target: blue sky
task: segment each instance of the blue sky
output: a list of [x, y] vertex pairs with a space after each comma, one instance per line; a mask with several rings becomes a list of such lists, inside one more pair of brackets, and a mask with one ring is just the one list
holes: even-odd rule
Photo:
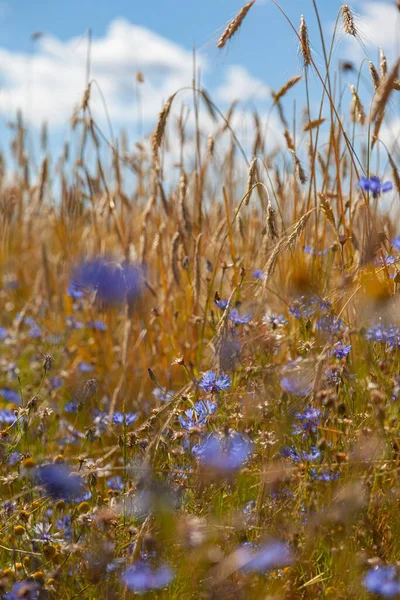
[[[227, 23], [244, 3], [239, 0], [205, 0], [201, 2], [189, 0], [79, 0], [60, 1], [46, 0], [13, 0], [0, 2], [0, 117], [3, 123], [13, 117], [17, 106], [21, 107], [29, 122], [34, 126], [47, 119], [53, 134], [65, 131], [74, 105], [81, 100], [85, 84], [85, 67], [87, 47], [86, 32], [89, 26], [93, 31], [92, 72], [104, 96], [115, 130], [123, 126], [136, 131], [139, 117], [145, 130], [151, 128], [162, 103], [174, 89], [191, 83], [191, 50], [196, 47], [206, 88], [223, 111], [235, 97], [242, 98], [244, 110], [256, 106], [262, 113], [270, 105], [270, 89], [277, 89], [290, 77], [301, 72], [301, 62], [298, 55], [296, 37], [278, 10], [267, 0], [258, 0], [249, 13], [239, 33], [225, 49], [218, 51], [215, 44]], [[383, 45], [390, 59], [399, 53], [400, 15], [393, 0], [357, 1], [354, 6], [365, 32], [363, 39], [370, 56], [376, 61], [378, 45]], [[323, 65], [314, 11], [311, 0], [282, 0], [281, 5], [298, 28], [301, 13], [305, 15], [317, 64]], [[360, 45], [342, 37], [335, 47], [335, 59], [361, 60], [365, 51]], [[336, 0], [320, 0], [318, 4], [325, 32], [329, 36], [341, 2]], [[94, 115], [101, 120], [104, 116], [103, 104], [96, 88], [92, 97]], [[138, 69], [144, 73], [145, 83], [140, 87], [141, 107], [137, 107], [135, 74]], [[34, 42], [31, 35], [39, 31], [44, 35]], [[318, 87], [314, 75], [311, 79], [312, 91]]]

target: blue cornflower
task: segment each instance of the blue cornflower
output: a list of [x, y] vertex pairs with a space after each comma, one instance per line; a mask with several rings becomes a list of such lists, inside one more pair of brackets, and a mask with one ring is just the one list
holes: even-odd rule
[[4, 600], [39, 600], [39, 586], [36, 582], [30, 581], [21, 581], [16, 583], [12, 586], [11, 590], [3, 596]]
[[318, 409], [310, 406], [305, 409], [304, 413], [299, 413], [298, 411], [295, 415], [295, 418], [299, 423], [294, 426], [293, 431], [294, 434], [305, 433], [315, 433], [319, 424], [321, 420], [321, 411]]
[[364, 587], [370, 592], [386, 598], [393, 598], [400, 595], [400, 581], [398, 577], [394, 566], [388, 565], [390, 566], [378, 566], [368, 571], [364, 578]]
[[382, 193], [388, 192], [393, 189], [393, 184], [389, 181], [382, 183], [378, 176], [373, 176], [369, 178], [369, 179], [363, 176], [359, 179], [358, 186], [364, 191], [370, 191], [375, 199]]
[[228, 389], [232, 385], [231, 379], [227, 374], [221, 373], [218, 377], [213, 371], [209, 370], [203, 376], [201, 380], [198, 385], [202, 389], [207, 392], [219, 392]]
[[400, 328], [395, 325], [391, 324], [384, 326], [380, 321], [378, 323], [370, 327], [367, 331], [365, 335], [366, 339], [387, 344], [393, 346], [400, 346]]
[[232, 472], [240, 469], [243, 465], [250, 457], [252, 453], [252, 442], [247, 436], [232, 430], [227, 434], [212, 433], [207, 436], [198, 444], [193, 447], [193, 453], [203, 465], [207, 466], [214, 470], [224, 472]]
[[339, 473], [334, 473], [330, 471], [327, 469], [318, 470], [313, 468], [310, 472], [310, 475], [313, 480], [321, 481], [325, 481], [326, 482], [335, 480], [339, 478]]
[[167, 402], [171, 401], [175, 394], [172, 390], [163, 390], [159, 388], [155, 388], [152, 392], [153, 396], [155, 397], [157, 401], [162, 402]]
[[340, 318], [333, 315], [324, 315], [321, 319], [316, 322], [316, 328], [322, 331], [329, 332], [333, 332], [331, 333], [337, 332], [341, 330], [343, 326], [343, 322]]
[[37, 323], [32, 317], [29, 316], [24, 318], [24, 323], [30, 327], [30, 328], [27, 332], [28, 336], [34, 339], [38, 339], [42, 336], [42, 332], [41, 329]]
[[252, 317], [252, 315], [251, 314], [247, 314], [242, 316], [240, 316], [239, 312], [237, 309], [233, 309], [230, 314], [230, 320], [236, 325], [242, 324], [246, 324], [251, 321]]
[[314, 297], [308, 298], [301, 296], [289, 307], [288, 311], [292, 315], [297, 319], [308, 318], [315, 314], [317, 308], [316, 303]]
[[81, 361], [78, 365], [78, 367], [77, 367], [79, 371], [84, 373], [88, 372], [92, 372], [94, 370], [94, 366], [91, 364], [84, 361]]
[[398, 236], [392, 239], [392, 247], [398, 251], [400, 251], [400, 236]]
[[129, 426], [133, 424], [138, 418], [138, 414], [134, 413], [130, 413], [114, 412], [112, 421], [114, 425], [123, 425], [125, 421], [127, 426]]
[[8, 402], [16, 404], [21, 404], [21, 398], [19, 393], [15, 391], [8, 388], [1, 388], [0, 391], [0, 396], [1, 396]]
[[266, 276], [264, 271], [261, 269], [257, 269], [253, 272], [253, 276], [257, 279], [261, 280], [265, 280]]
[[315, 256], [320, 256], [325, 255], [328, 253], [328, 249], [318, 250], [315, 249], [308, 245], [307, 244], [304, 248], [304, 252]]
[[99, 300], [107, 305], [112, 305], [119, 304], [125, 300], [131, 303], [137, 300], [142, 293], [144, 286], [143, 270], [138, 266], [127, 263], [120, 264], [106, 260], [104, 257], [85, 261], [74, 270], [72, 280], [77, 287], [90, 289], [95, 291]]
[[8, 335], [8, 331], [4, 327], [0, 327], [0, 340], [5, 340]]
[[334, 356], [339, 359], [346, 357], [350, 352], [353, 345], [349, 344], [345, 344], [342, 342], [338, 342], [334, 347], [332, 351], [333, 356]]
[[81, 287], [77, 282], [71, 281], [70, 280], [67, 290], [67, 294], [74, 299], [79, 299], [83, 297], [84, 296], [84, 292]]
[[263, 324], [269, 325], [273, 328], [271, 329], [276, 329], [282, 327], [284, 327], [288, 322], [287, 320], [283, 314], [278, 315], [275, 313], [267, 313], [263, 318], [262, 320]]
[[290, 364], [289, 364], [282, 369], [280, 384], [283, 391], [296, 396], [306, 396], [310, 394], [312, 390], [312, 384], [309, 373], [303, 369], [302, 369], [300, 365], [295, 362]]
[[78, 412], [79, 404], [77, 400], [75, 399], [71, 401], [66, 403], [64, 406], [64, 411], [68, 413], [72, 413], [74, 414]]
[[72, 329], [82, 329], [84, 326], [85, 325], [81, 322], [76, 320], [74, 316], [70, 316], [66, 318], [66, 326]]
[[222, 310], [225, 310], [228, 305], [228, 300], [222, 299], [216, 299], [215, 302], [216, 306]]
[[88, 323], [88, 327], [91, 329], [99, 331], [106, 331], [107, 329], [107, 324], [100, 320], [94, 320], [96, 321], [91, 321]]
[[49, 464], [38, 467], [36, 474], [37, 483], [45, 488], [47, 495], [58, 498], [69, 499], [78, 495], [81, 494], [84, 488], [82, 478], [76, 474], [72, 474], [68, 467], [62, 464]]
[[167, 587], [174, 578], [174, 572], [168, 565], [164, 564], [156, 568], [143, 561], [137, 561], [122, 573], [121, 578], [122, 582], [130, 591], [138, 593], [145, 593], [157, 589], [161, 589]]
[[118, 491], [122, 491], [124, 486], [122, 478], [118, 475], [116, 476], [111, 478], [106, 481], [107, 485], [110, 489]]
[[240, 553], [243, 551], [243, 561], [244, 563], [241, 570], [245, 572], [266, 572], [291, 565], [294, 559], [291, 551], [289, 547], [286, 543], [279, 541], [272, 541], [259, 548], [255, 548], [249, 545], [241, 548]]
[[195, 404], [193, 409], [189, 409], [185, 411], [184, 416], [182, 415], [179, 416], [179, 422], [183, 428], [189, 430], [196, 427], [202, 427], [207, 423], [208, 417], [216, 411], [216, 404], [209, 401], [205, 401], [201, 400]]
[[50, 385], [52, 389], [59, 389], [63, 384], [63, 380], [58, 376], [52, 376], [49, 380]]
[[396, 257], [391, 255], [387, 255], [383, 257], [385, 258], [383, 260], [382, 256], [380, 256], [375, 261], [378, 266], [384, 266], [385, 264], [389, 266], [390, 265], [394, 264], [399, 260], [398, 257]]
[[12, 424], [12, 423], [16, 422], [17, 418], [12, 410], [0, 409], [0, 423]]
[[283, 458], [289, 458], [296, 462], [302, 462], [300, 461], [309, 462], [314, 462], [318, 460], [321, 455], [321, 451], [313, 445], [310, 447], [310, 451], [299, 451], [293, 446], [286, 446], [281, 449], [280, 454]]

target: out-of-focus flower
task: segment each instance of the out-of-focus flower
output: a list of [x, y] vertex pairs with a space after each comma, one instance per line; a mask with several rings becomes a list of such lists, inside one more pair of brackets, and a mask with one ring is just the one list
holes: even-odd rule
[[309, 462], [314, 462], [318, 460], [321, 456], [321, 452], [319, 449], [312, 445], [309, 451], [301, 451], [297, 450], [294, 446], [286, 446], [281, 449], [280, 454], [283, 458], [289, 458], [296, 462], [302, 462], [300, 461]]
[[110, 489], [115, 490], [122, 491], [124, 486], [122, 478], [118, 475], [116, 476], [111, 478], [106, 481], [107, 485]]
[[370, 191], [375, 199], [382, 193], [388, 192], [393, 189], [393, 184], [389, 181], [382, 183], [379, 177], [375, 176], [370, 177], [369, 179], [363, 176], [359, 179], [358, 186], [364, 191]]
[[173, 391], [169, 390], [163, 390], [159, 388], [155, 388], [152, 392], [152, 393], [156, 400], [160, 402], [167, 402], [171, 401], [174, 396], [175, 395]]
[[252, 453], [252, 443], [249, 437], [231, 429], [227, 434], [213, 433], [207, 436], [198, 444], [193, 447], [193, 453], [203, 465], [220, 472], [232, 472], [240, 469], [243, 465], [250, 457]]
[[267, 313], [263, 318], [262, 320], [263, 324], [265, 324], [271, 326], [273, 330], [274, 329], [280, 328], [285, 326], [288, 322], [284, 315], [282, 314], [278, 315], [275, 313]]
[[315, 249], [308, 245], [307, 244], [304, 248], [304, 252], [315, 256], [320, 256], [325, 255], [328, 253], [328, 249], [319, 250]]
[[334, 333], [340, 331], [343, 327], [343, 321], [335, 315], [324, 315], [321, 319], [316, 322], [316, 328], [322, 331]]
[[84, 361], [81, 361], [78, 365], [78, 370], [83, 373], [90, 372], [91, 372], [94, 370], [94, 366], [91, 364]]
[[83, 480], [79, 475], [71, 473], [71, 472], [67, 466], [62, 464], [49, 464], [38, 467], [36, 470], [36, 477], [37, 483], [45, 488], [46, 493], [50, 496], [57, 498], [70, 499], [77, 496], [82, 493], [84, 489]]
[[295, 415], [295, 419], [299, 422], [294, 427], [293, 432], [294, 434], [305, 433], [315, 433], [319, 424], [321, 420], [321, 412], [319, 409], [309, 406], [311, 407], [307, 407], [303, 413], [297, 412]]
[[246, 324], [250, 322], [252, 318], [252, 314], [247, 314], [242, 316], [240, 315], [238, 310], [237, 309], [233, 309], [230, 314], [230, 319], [235, 325]]
[[4, 388], [0, 389], [0, 396], [2, 396], [6, 402], [8, 402], [20, 405], [21, 403], [21, 398], [19, 393], [15, 391], [8, 388]]
[[208, 392], [218, 392], [229, 389], [232, 383], [231, 378], [227, 375], [222, 373], [218, 376], [214, 372], [210, 370], [205, 373], [199, 383], [199, 387]]
[[144, 288], [144, 280], [142, 268], [136, 265], [125, 263], [121, 264], [107, 260], [103, 257], [85, 261], [78, 266], [73, 272], [72, 281], [75, 288], [82, 289], [87, 289], [95, 291], [98, 299], [106, 305], [111, 305], [120, 304], [125, 301], [131, 304], [140, 298]]
[[388, 565], [390, 566], [378, 566], [368, 571], [364, 579], [364, 587], [370, 592], [386, 598], [393, 598], [400, 595], [400, 581], [398, 577], [394, 566]]
[[342, 342], [338, 342], [334, 347], [332, 351], [333, 356], [334, 356], [339, 359], [346, 357], [350, 352], [353, 345], [349, 344], [345, 344]]
[[12, 410], [0, 409], [0, 423], [12, 424], [12, 423], [16, 422], [17, 418]]
[[0, 327], [0, 340], [3, 340], [7, 338], [8, 336], [8, 331], [4, 327]]
[[39, 586], [36, 582], [28, 581], [21, 581], [14, 584], [11, 590], [3, 596], [4, 600], [39, 600]]
[[400, 251], [400, 236], [398, 236], [392, 239], [392, 247], [398, 251]]
[[248, 561], [244, 557], [245, 563], [242, 567], [242, 570], [246, 572], [266, 572], [291, 565], [294, 561], [293, 555], [289, 547], [286, 543], [279, 541], [272, 541], [259, 548], [254, 548], [247, 546], [243, 549], [248, 555]]
[[171, 583], [174, 578], [174, 572], [171, 567], [165, 564], [155, 568], [143, 561], [139, 561], [134, 563], [122, 573], [121, 578], [122, 582], [130, 591], [138, 593], [145, 593], [152, 590], [165, 588]]
[[215, 302], [216, 306], [222, 310], [225, 310], [228, 305], [228, 300], [222, 299], [216, 299]]
[[265, 277], [265, 272], [261, 269], [256, 269], [253, 273], [253, 277], [260, 280], [265, 280], [266, 276]]
[[185, 411], [184, 416], [182, 415], [179, 416], [179, 421], [183, 428], [188, 430], [192, 429], [196, 427], [200, 427], [204, 426], [207, 422], [209, 416], [215, 412], [216, 408], [216, 404], [209, 401], [200, 401], [195, 404], [193, 409], [189, 409]]
[[94, 320], [96, 321], [91, 321], [88, 323], [88, 327], [91, 329], [99, 331], [106, 331], [107, 329], [107, 324], [100, 320]]
[[378, 323], [370, 327], [367, 331], [365, 335], [366, 339], [387, 344], [393, 346], [400, 346], [400, 328], [393, 324], [384, 325], [383, 323], [379, 322]]
[[330, 471], [327, 469], [318, 470], [313, 468], [310, 472], [310, 475], [313, 480], [321, 481], [325, 481], [326, 482], [335, 480], [339, 478], [339, 473], [335, 473]]

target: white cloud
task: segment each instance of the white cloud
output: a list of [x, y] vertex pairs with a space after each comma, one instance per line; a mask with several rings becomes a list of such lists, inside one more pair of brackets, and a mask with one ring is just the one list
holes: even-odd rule
[[[144, 27], [141, 27], [120, 18], [111, 22], [104, 36], [93, 39], [90, 56], [90, 78], [96, 82], [91, 88], [90, 107], [97, 122], [105, 124], [105, 114], [101, 94], [105, 100], [112, 124], [116, 126], [133, 124], [139, 120], [136, 74], [139, 70], [144, 76], [144, 83], [140, 85], [140, 119], [148, 126], [152, 126], [162, 105], [171, 94], [183, 87], [190, 86], [192, 81], [192, 52]], [[0, 47], [0, 115], [6, 118], [13, 117], [19, 107], [30, 124], [39, 125], [46, 120], [53, 129], [65, 125], [71, 116], [75, 106], [81, 103], [85, 88], [86, 68], [88, 45], [85, 36], [62, 41], [51, 36], [38, 37], [35, 53], [31, 55], [11, 51]], [[251, 76], [245, 68], [237, 65], [228, 67], [221, 74], [222, 82], [215, 91], [211, 90], [211, 97], [219, 103], [229, 103], [238, 97], [242, 101], [267, 99], [270, 91], [261, 81]], [[207, 63], [203, 56], [197, 55], [197, 63], [207, 74]], [[176, 105], [180, 106], [187, 94], [177, 99]]]
[[229, 103], [239, 99], [243, 102], [259, 100], [264, 100], [270, 97], [270, 92], [268, 87], [261, 81], [250, 75], [246, 68], [236, 65], [228, 67], [225, 81], [216, 91], [215, 96], [218, 101]]
[[[192, 74], [191, 52], [145, 28], [130, 23], [122, 18], [111, 23], [104, 37], [93, 40], [91, 51], [91, 79], [95, 79], [105, 98], [112, 122], [136, 121], [135, 105], [136, 89], [136, 71], [143, 71], [145, 82], [140, 88], [143, 97], [142, 112], [144, 121], [157, 114], [163, 101], [180, 87], [191, 84]], [[14, 114], [17, 107], [23, 110], [31, 123], [39, 124], [46, 120], [53, 126], [65, 123], [71, 114], [74, 106], [81, 101], [85, 87], [87, 45], [83, 38], [75, 38], [65, 42], [47, 36], [39, 39], [37, 52], [33, 55], [12, 52], [0, 47], [0, 112], [4, 115]], [[97, 117], [104, 114], [100, 96], [94, 85], [90, 104]]]

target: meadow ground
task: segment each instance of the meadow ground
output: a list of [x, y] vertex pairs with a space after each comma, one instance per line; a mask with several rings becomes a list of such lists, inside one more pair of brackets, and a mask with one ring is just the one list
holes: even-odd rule
[[[4, 599], [117, 599], [142, 594], [150, 598], [272, 599], [400, 597], [400, 480], [399, 397], [400, 393], [399, 230], [399, 141], [388, 148], [380, 138], [399, 96], [399, 62], [389, 64], [382, 52], [380, 65], [333, 64], [332, 52], [341, 27], [343, 35], [359, 37], [351, 10], [345, 5], [340, 11], [333, 40], [325, 40], [323, 70], [315, 64], [303, 18], [298, 32], [302, 71], [273, 94], [271, 110], [281, 121], [281, 146], [266, 150], [263, 121], [254, 113], [253, 140], [242, 148], [231, 125], [236, 105], [223, 116], [194, 81], [192, 124], [172, 116], [180, 93], [167, 100], [152, 137], [132, 146], [124, 137], [110, 144], [90, 115], [90, 86], [72, 120], [71, 136], [59, 161], [49, 154], [44, 127], [42, 138], [43, 162], [38, 166], [30, 155], [23, 116], [16, 119], [12, 146], [0, 169], [0, 246], [1, 594]], [[283, 101], [302, 87], [307, 90], [310, 77], [321, 86], [320, 109], [305, 105], [303, 122], [290, 126]], [[250, 3], [227, 28], [218, 44], [224, 47], [244, 22]], [[352, 73], [351, 106], [343, 102], [342, 70]], [[213, 134], [200, 128], [202, 110], [214, 124]], [[170, 160], [170, 147], [179, 148], [179, 165]], [[359, 81], [367, 81], [366, 99], [360, 94]]]

